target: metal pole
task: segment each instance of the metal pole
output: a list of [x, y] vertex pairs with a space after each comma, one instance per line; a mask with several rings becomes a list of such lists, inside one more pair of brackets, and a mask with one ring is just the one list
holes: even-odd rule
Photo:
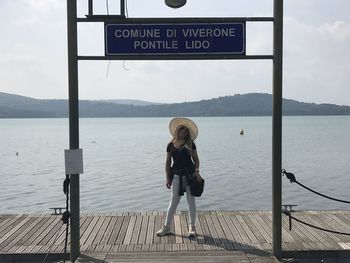
[[[67, 0], [67, 21], [68, 43], [68, 73], [69, 95], [69, 131], [70, 149], [79, 149], [79, 113], [78, 84], [78, 71], [77, 36], [77, 5], [76, 0]], [[80, 256], [80, 241], [79, 216], [80, 212], [79, 195], [79, 174], [74, 174], [70, 176], [70, 206], [71, 210], [70, 217], [70, 228], [71, 232], [70, 237], [71, 241], [70, 248], [70, 260], [73, 262]]]
[[125, 17], [125, 0], [120, 0], [120, 11], [121, 15]]
[[281, 180], [282, 150], [282, 76], [283, 38], [283, 0], [274, 0], [274, 12], [273, 47], [274, 51], [273, 68], [273, 121], [272, 159], [272, 239], [272, 250], [273, 254], [277, 259], [281, 259], [282, 255], [282, 215], [281, 211], [282, 203], [282, 184]]
[[88, 3], [88, 12], [89, 16], [93, 15], [93, 0], [89, 0]]

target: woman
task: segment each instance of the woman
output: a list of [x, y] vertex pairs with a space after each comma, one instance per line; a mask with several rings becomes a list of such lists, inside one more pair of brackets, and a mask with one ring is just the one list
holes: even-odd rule
[[[186, 192], [187, 201], [189, 206], [189, 236], [196, 236], [195, 219], [196, 221], [196, 208], [195, 197], [191, 195], [189, 184], [190, 180], [194, 179], [198, 180], [202, 180], [199, 171], [199, 159], [194, 141], [198, 134], [198, 127], [192, 120], [185, 118], [173, 118], [169, 124], [169, 129], [173, 137], [172, 141], [167, 145], [166, 167], [166, 187], [171, 190], [171, 197], [164, 226], [157, 232], [157, 236], [162, 236], [170, 234], [170, 225], [172, 224], [173, 218], [182, 195]], [[194, 174], [196, 178], [192, 178]]]

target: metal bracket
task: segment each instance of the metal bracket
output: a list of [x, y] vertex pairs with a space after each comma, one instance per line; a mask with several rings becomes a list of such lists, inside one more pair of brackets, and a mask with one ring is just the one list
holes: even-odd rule
[[285, 207], [282, 209], [282, 213], [283, 213], [289, 217], [289, 229], [291, 232], [292, 228], [292, 220], [291, 213], [296, 211], [292, 208], [298, 205], [287, 204], [285, 205], [282, 204], [282, 207]]
[[50, 208], [48, 209], [54, 210], [52, 214], [53, 215], [63, 215], [62, 210], [63, 209], [67, 209], [64, 207], [53, 207], [55, 208]]
[[282, 208], [283, 206], [282, 210], [283, 214], [285, 212], [294, 212], [296, 211], [292, 208], [297, 206], [298, 205], [290, 204], [282, 204]]

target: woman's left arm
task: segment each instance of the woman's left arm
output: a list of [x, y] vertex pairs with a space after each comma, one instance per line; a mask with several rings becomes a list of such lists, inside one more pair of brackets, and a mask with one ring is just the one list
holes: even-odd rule
[[202, 177], [200, 175], [200, 171], [199, 169], [200, 163], [198, 155], [197, 150], [193, 150], [192, 153], [192, 158], [194, 162], [195, 166], [195, 175], [196, 175], [198, 180], [202, 180]]

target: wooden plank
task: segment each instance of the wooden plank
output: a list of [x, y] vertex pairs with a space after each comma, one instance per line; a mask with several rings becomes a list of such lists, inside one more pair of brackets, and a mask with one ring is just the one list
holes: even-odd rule
[[93, 226], [88, 237], [85, 242], [88, 244], [95, 245], [97, 244], [94, 241], [102, 226], [106, 218], [106, 217], [100, 214], [96, 216], [98, 219], [96, 223]]
[[15, 233], [24, 225], [30, 220], [30, 217], [24, 217], [20, 222], [12, 227], [7, 233], [2, 235], [0, 238], [0, 243], [5, 244], [6, 246], [6, 244], [5, 240], [9, 239]]
[[110, 234], [106, 233], [106, 232], [110, 224], [112, 217], [110, 216], [104, 216], [104, 219], [103, 223], [100, 228], [93, 242], [93, 244], [101, 244], [105, 245], [107, 243], [103, 243], [102, 240], [107, 234], [107, 236]]
[[[158, 231], [164, 224], [162, 217], [158, 215], [156, 215], [155, 218], [155, 231]], [[154, 244], [157, 244], [162, 242], [163, 237], [159, 237], [155, 235], [154, 238]]]
[[[114, 244], [123, 244], [126, 234], [129, 223], [131, 219], [131, 217], [129, 216], [119, 216], [121, 217], [121, 221], [117, 221], [117, 223], [115, 228], [116, 230], [119, 226], [119, 232]], [[117, 225], [120, 224], [120, 226]]]
[[[331, 213], [330, 216], [334, 223], [338, 225], [338, 226], [343, 232], [350, 233], [350, 220], [347, 220], [343, 221], [342, 218], [340, 218], [338, 214]], [[343, 236], [343, 240], [347, 241], [349, 240], [350, 242], [350, 237], [348, 236]]]
[[140, 232], [138, 242], [138, 244], [144, 244], [146, 243], [147, 231], [149, 227], [149, 216], [147, 215], [142, 215], [142, 220], [140, 228]]
[[285, 226], [286, 231], [293, 237], [294, 241], [294, 243], [297, 242], [312, 242], [313, 239], [315, 239], [310, 237], [315, 237], [319, 234], [315, 233], [317, 235], [315, 236], [312, 231], [305, 229], [306, 228], [302, 225], [293, 220], [292, 223], [292, 229], [293, 230], [289, 231], [289, 221], [288, 217], [284, 216], [282, 216], [282, 225]]
[[[13, 247], [18, 245], [17, 244], [24, 236], [28, 235], [31, 230], [42, 220], [43, 220], [43, 217], [39, 217], [35, 218], [31, 218], [26, 226], [21, 228], [18, 235], [14, 235], [14, 237], [11, 242], [8, 243], [8, 245], [13, 246]], [[6, 251], [14, 253], [16, 251], [12, 249], [11, 251]]]
[[176, 214], [174, 216], [174, 228], [175, 232], [174, 230], [175, 236], [175, 243], [183, 243], [183, 237], [181, 225], [180, 219], [180, 215]]
[[251, 244], [255, 244], [259, 243], [259, 242], [251, 230], [249, 226], [249, 224], [248, 226], [245, 219], [244, 221], [244, 217], [247, 218], [247, 216], [243, 215], [237, 215], [237, 219], [242, 227], [246, 234], [249, 238], [251, 240]]
[[117, 216], [109, 216], [108, 225], [105, 231], [105, 233], [102, 238], [101, 237], [100, 243], [106, 245], [111, 243], [108, 242], [112, 235], [115, 224], [118, 218]]
[[45, 218], [45, 221], [41, 221], [40, 224], [36, 225], [28, 234], [27, 237], [20, 240], [19, 244], [32, 244], [37, 245], [40, 243], [47, 244], [57, 230], [61, 225], [61, 223], [60, 218], [52, 216], [52, 217]]
[[237, 215], [231, 215], [233, 216], [229, 216], [233, 224], [236, 228], [237, 232], [238, 230], [239, 235], [242, 239], [241, 240], [241, 245], [243, 249], [247, 246], [244, 246], [251, 243], [251, 241], [247, 235], [246, 234], [243, 228], [239, 222], [237, 218]]
[[[333, 246], [338, 246], [338, 241], [342, 241], [337, 237], [337, 235], [332, 233], [320, 230], [316, 230], [316, 231], [321, 232], [327, 236], [326, 241], [321, 243], [318, 244], [320, 244], [324, 247], [328, 246], [325, 244], [329, 244], [333, 243], [332, 247]], [[330, 228], [326, 223], [326, 222], [318, 217], [318, 214], [313, 214], [315, 215], [310, 215], [310, 216], [312, 220], [312, 224], [322, 228], [328, 229]], [[324, 243], [324, 245], [321, 244]]]
[[226, 235], [225, 234], [224, 230], [222, 228], [220, 223], [218, 219], [218, 215], [215, 213], [211, 213], [210, 216], [210, 218], [212, 222], [214, 229], [215, 227], [215, 232], [217, 233], [218, 241], [220, 241], [219, 244], [223, 244], [223, 245], [228, 243], [228, 240]]
[[210, 234], [209, 227], [205, 219], [205, 215], [204, 213], [200, 215], [198, 215], [198, 219], [200, 223], [204, 238], [205, 245], [206, 244], [210, 244], [214, 243], [214, 241]]
[[80, 243], [83, 244], [84, 244], [90, 245], [91, 244], [87, 243], [87, 241], [90, 235], [99, 219], [99, 217], [95, 216], [97, 217], [93, 217], [91, 221], [87, 227], [86, 231], [83, 234], [80, 239]]
[[260, 230], [257, 226], [256, 220], [252, 214], [253, 213], [248, 213], [246, 217], [244, 217], [244, 219], [249, 226], [254, 235], [258, 242], [259, 243], [263, 243], [268, 242], [260, 232]]
[[[155, 234], [156, 230], [155, 229], [155, 216], [153, 215], [148, 215], [148, 226], [146, 238], [145, 243], [148, 244], [152, 244]], [[148, 247], [149, 249], [149, 246]]]
[[[302, 233], [298, 235], [301, 236], [302, 239], [307, 240], [304, 242], [326, 242], [326, 240], [324, 236], [320, 235], [319, 231], [318, 231], [315, 229], [305, 225], [297, 222], [293, 220], [293, 224], [292, 227], [294, 228], [295, 225], [296, 229], [300, 229], [299, 232]], [[307, 222], [309, 219], [305, 217], [308, 214], [304, 212], [300, 212], [302, 213], [296, 213], [295, 217], [303, 221]], [[305, 238], [304, 239], [304, 234], [307, 237]]]
[[[257, 211], [253, 211], [252, 214], [254, 218], [256, 218], [257, 225], [260, 225], [261, 229], [259, 231], [263, 233], [264, 237], [267, 241], [263, 243], [260, 243], [259, 246], [266, 250], [271, 251], [272, 249], [272, 215], [271, 211], [263, 211], [261, 212]], [[282, 242], [283, 240], [283, 223], [282, 225]]]
[[[306, 235], [306, 238], [303, 239], [308, 241], [306, 241], [306, 245], [309, 242], [313, 244], [327, 242], [327, 236], [321, 233], [322, 232], [318, 230], [305, 225], [294, 221], [293, 223], [293, 227], [296, 226], [296, 230], [297, 229], [299, 228], [301, 233], [300, 236], [305, 237], [302, 235]], [[312, 219], [310, 218], [308, 213], [301, 213], [299, 217], [296, 217], [299, 219], [303, 221], [312, 223]]]
[[211, 213], [207, 213], [209, 214], [205, 214], [204, 217], [207, 223], [209, 231], [213, 241], [213, 244], [221, 244], [221, 241], [219, 236], [217, 232], [216, 231], [214, 224], [211, 217]]
[[4, 224], [6, 224], [7, 221], [12, 219], [14, 216], [14, 215], [9, 214], [7, 215], [3, 214], [5, 215], [1, 215], [0, 213], [0, 230]]
[[[329, 230], [338, 231], [343, 231], [342, 229], [338, 228], [338, 225], [334, 223], [333, 218], [329, 216], [328, 217], [328, 213], [324, 213], [320, 214], [314, 215], [315, 221], [319, 223], [322, 227]], [[331, 241], [331, 240], [337, 243], [342, 241], [341, 235], [337, 234], [329, 233], [330, 239], [326, 241], [328, 242]]]
[[[114, 216], [111, 223], [111, 233], [109, 239], [107, 240], [107, 244], [113, 245], [112, 246], [117, 244], [117, 239], [122, 227], [123, 221], [124, 219], [127, 220], [127, 217], [119, 216]], [[122, 243], [124, 237], [122, 237], [121, 241], [118, 243]]]
[[8, 253], [10, 249], [14, 246], [16, 246], [16, 243], [27, 234], [28, 231], [32, 228], [34, 223], [35, 223], [35, 218], [29, 218], [29, 221], [25, 224], [22, 225], [19, 229], [3, 242], [1, 242], [1, 243], [3, 247], [1, 250], [3, 253]]
[[[282, 215], [282, 240], [287, 242], [291, 242], [295, 239], [293, 237], [289, 232], [289, 227], [290, 226], [286, 225], [286, 221], [283, 221], [284, 215]], [[264, 211], [257, 211], [257, 212], [264, 221], [269, 228], [271, 233], [272, 233], [272, 215], [270, 212]], [[259, 233], [258, 231], [257, 233]]]
[[93, 217], [91, 216], [89, 216], [85, 214], [81, 217], [80, 228], [80, 238], [82, 238], [89, 225], [93, 219]]
[[105, 232], [108, 225], [109, 218], [103, 215], [100, 215], [99, 218], [100, 218], [95, 227], [92, 233], [92, 236], [88, 238], [91, 239], [91, 244], [100, 244], [101, 239]]
[[[168, 243], [172, 243], [170, 244], [176, 243], [176, 237], [175, 222], [175, 214], [173, 220], [173, 221], [171, 225], [170, 224], [170, 228], [171, 234], [169, 235], [167, 235], [166, 240], [167, 238], [166, 242]], [[164, 218], [164, 223], [165, 221], [165, 216]]]
[[190, 243], [190, 239], [188, 237], [188, 225], [186, 215], [187, 213], [183, 211], [182, 210], [182, 214], [180, 216], [180, 222], [181, 230], [183, 237], [183, 243]]
[[140, 216], [136, 216], [135, 224], [133, 229], [130, 243], [133, 244], [138, 244], [138, 242], [141, 230], [142, 219], [143, 219], [141, 215]]
[[256, 219], [258, 223], [261, 227], [262, 234], [265, 235], [266, 239], [271, 241], [267, 243], [271, 243], [272, 241], [272, 223], [270, 224], [266, 224], [264, 220], [262, 219], [260, 214], [256, 213], [253, 213], [253, 215]]
[[229, 229], [234, 242], [234, 246], [236, 250], [242, 250], [242, 243], [244, 242], [243, 239], [239, 233], [237, 229], [230, 218], [231, 215], [230, 214], [226, 214], [223, 218], [225, 221]]
[[130, 217], [130, 219], [128, 227], [126, 233], [123, 243], [123, 244], [127, 245], [132, 243], [131, 242], [133, 230], [135, 226], [136, 220], [136, 215], [135, 217], [134, 215]]
[[200, 245], [202, 248], [203, 251], [203, 245], [201, 244], [205, 243], [205, 239], [201, 223], [199, 220], [198, 214], [197, 213], [196, 226], [196, 233], [197, 231], [196, 243]]
[[11, 217], [7, 219], [3, 222], [2, 223], [0, 227], [0, 233], [6, 233], [10, 230], [11, 230], [14, 225], [16, 225], [18, 221], [22, 221], [22, 217], [24, 217], [26, 216], [22, 214], [18, 214], [17, 216]]
[[[53, 234], [47, 243], [47, 245], [60, 245], [56, 242], [58, 242], [59, 237], [65, 233], [66, 225], [65, 225], [61, 223], [62, 224], [58, 224], [58, 228], [54, 234], [53, 232]], [[39, 241], [35, 242], [34, 243], [34, 244], [39, 245], [40, 243], [41, 242], [37, 239]]]
[[218, 219], [219, 223], [221, 226], [225, 234], [227, 241], [225, 244], [226, 248], [229, 250], [233, 250], [237, 249], [236, 245], [235, 244], [234, 238], [227, 223], [224, 218], [224, 215], [218, 215]]

